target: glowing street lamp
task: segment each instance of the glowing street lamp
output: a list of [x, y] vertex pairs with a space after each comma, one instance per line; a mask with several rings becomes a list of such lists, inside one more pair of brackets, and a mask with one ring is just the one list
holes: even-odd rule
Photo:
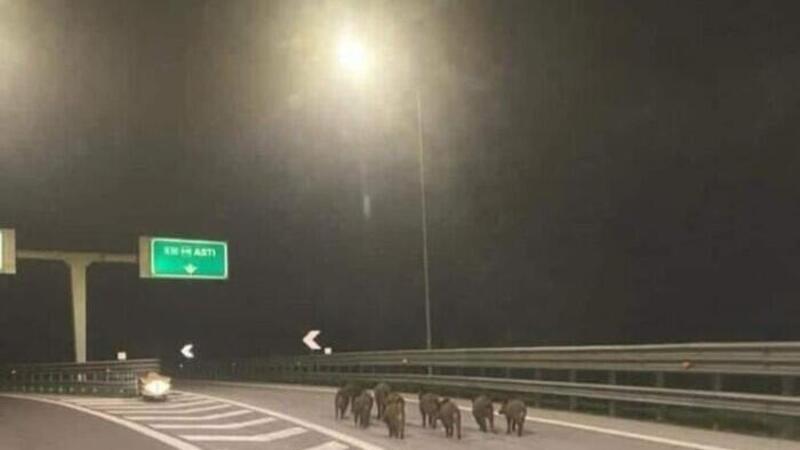
[[339, 62], [342, 68], [356, 76], [363, 77], [366, 73], [369, 67], [369, 56], [367, 51], [362, 43], [351, 35], [345, 35], [338, 42], [337, 54]]

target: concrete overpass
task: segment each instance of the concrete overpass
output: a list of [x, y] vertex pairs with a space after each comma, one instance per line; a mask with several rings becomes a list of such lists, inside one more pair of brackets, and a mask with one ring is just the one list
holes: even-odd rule
[[498, 434], [480, 433], [470, 414], [467, 401], [462, 401], [463, 438], [459, 441], [445, 438], [443, 430], [422, 429], [414, 394], [407, 397], [407, 428], [405, 440], [389, 439], [384, 425], [376, 421], [366, 430], [356, 429], [350, 417], [345, 420], [335, 420], [333, 409], [333, 389], [324, 387], [259, 383], [184, 381], [177, 384], [177, 391], [167, 403], [146, 403], [136, 398], [85, 397], [48, 394], [0, 394], [0, 448], [33, 450], [38, 449], [176, 449], [185, 450], [208, 449], [235, 449], [336, 450], [348, 448], [372, 450], [391, 449], [525, 449], [570, 450], [585, 449], [614, 450], [621, 449], [654, 450], [677, 449], [715, 450], [748, 450], [755, 449], [786, 450], [799, 448], [797, 442], [756, 437], [617, 418], [530, 408], [524, 436], [520, 437], [505, 435], [505, 421], [497, 421]]

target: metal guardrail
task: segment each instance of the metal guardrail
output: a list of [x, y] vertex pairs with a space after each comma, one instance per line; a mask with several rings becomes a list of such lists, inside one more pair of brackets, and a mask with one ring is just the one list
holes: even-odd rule
[[663, 419], [665, 407], [685, 407], [698, 411], [755, 414], [758, 421], [769, 416], [778, 421], [781, 429], [799, 429], [800, 415], [800, 342], [776, 343], [704, 343], [653, 345], [458, 349], [365, 352], [223, 361], [186, 367], [175, 375], [195, 378], [328, 384], [339, 384], [345, 381], [385, 382], [408, 389], [434, 389], [455, 394], [490, 393], [498, 397], [514, 395], [524, 397], [537, 406], [553, 399], [566, 399], [570, 409], [577, 409], [582, 398], [607, 405], [608, 414], [617, 414], [620, 405], [649, 405], [654, 407], [656, 418]]
[[0, 366], [0, 391], [69, 394], [115, 396], [138, 396], [137, 378], [149, 371], [160, 371], [160, 361], [156, 359], [139, 359], [124, 361], [104, 361], [80, 363], [5, 364]]
[[446, 389], [464, 392], [484, 392], [530, 396], [547, 395], [605, 400], [609, 401], [690, 407], [800, 417], [800, 397], [661, 388], [548, 381], [508, 379], [483, 377], [374, 374], [344, 373], [325, 374], [315, 373], [307, 373], [301, 377], [304, 383], [324, 384], [333, 382], [358, 381], [369, 384], [383, 381], [393, 385], [414, 386], [421, 389]]
[[606, 371], [708, 373], [800, 376], [800, 342], [784, 342], [780, 343], [733, 343], [602, 346], [504, 348], [385, 351], [381, 352], [363, 352], [289, 358], [284, 360], [320, 367], [365, 366], [383, 367], [390, 366], [420, 366], [466, 368], [581, 370]]

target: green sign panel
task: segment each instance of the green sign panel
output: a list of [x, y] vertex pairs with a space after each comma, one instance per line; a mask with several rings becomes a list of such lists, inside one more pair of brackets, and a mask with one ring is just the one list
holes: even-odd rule
[[193, 240], [164, 238], [150, 238], [149, 247], [150, 276], [158, 278], [209, 279], [228, 279], [228, 250], [226, 242], [218, 241]]

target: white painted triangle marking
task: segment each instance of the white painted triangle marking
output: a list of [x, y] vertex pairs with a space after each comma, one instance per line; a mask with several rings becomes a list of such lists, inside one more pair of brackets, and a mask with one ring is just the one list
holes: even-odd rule
[[155, 429], [197, 429], [220, 430], [224, 430], [241, 429], [246, 427], [270, 423], [278, 420], [271, 417], [266, 417], [243, 422], [220, 424], [149, 424], [149, 426]]
[[304, 450], [344, 450], [349, 448], [348, 446], [341, 443], [335, 441], [331, 441], [321, 445], [310, 447]]
[[293, 427], [286, 429], [270, 433], [247, 436], [229, 435], [179, 435], [180, 438], [188, 441], [223, 442], [268, 442], [291, 437], [308, 432], [308, 430], [298, 427]]
[[166, 416], [168, 417], [160, 416], [122, 416], [128, 420], [147, 421], [199, 421], [214, 420], [224, 418], [240, 416], [251, 413], [249, 410], [236, 410], [230, 412], [200, 416]]
[[179, 409], [173, 409], [167, 410], [155, 408], [131, 411], [129, 410], [107, 410], [106, 412], [114, 414], [122, 414], [131, 413], [168, 415], [173, 414], [188, 414], [220, 410], [232, 407], [232, 405], [224, 404], [214, 404], [216, 405]]
[[138, 404], [130, 406], [115, 406], [117, 405], [110, 406], [104, 405], [96, 407], [101, 409], [112, 410], [112, 408], [116, 412], [133, 412], [151, 410], [171, 410], [190, 407], [212, 404], [218, 404], [218, 402], [213, 400], [199, 400], [197, 401], [170, 402], [167, 404], [161, 405], [157, 407], [151, 404]]

